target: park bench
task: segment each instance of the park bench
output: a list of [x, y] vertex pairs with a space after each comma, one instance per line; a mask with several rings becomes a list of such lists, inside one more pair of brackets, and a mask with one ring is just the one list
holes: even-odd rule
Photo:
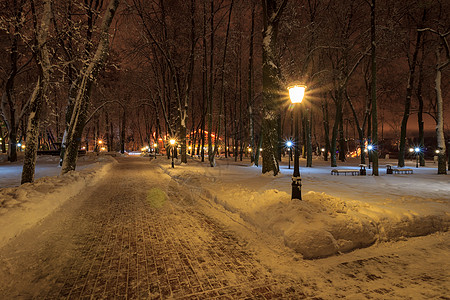
[[334, 169], [332, 170], [331, 171], [331, 175], [337, 175], [344, 174], [346, 176], [347, 174], [351, 174], [353, 176], [359, 175], [360, 174], [360, 170], [342, 170]]
[[393, 168], [392, 170], [394, 174], [413, 174], [413, 169], [407, 168], [403, 168], [401, 169], [397, 168]]

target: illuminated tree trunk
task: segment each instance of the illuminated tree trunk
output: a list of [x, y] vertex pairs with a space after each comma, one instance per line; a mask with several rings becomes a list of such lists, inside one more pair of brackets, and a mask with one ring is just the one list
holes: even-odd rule
[[277, 160], [277, 155], [279, 139], [277, 132], [277, 121], [278, 111], [280, 104], [280, 93], [283, 89], [281, 83], [277, 56], [278, 38], [278, 30], [280, 17], [284, 8], [287, 4], [287, 0], [283, 0], [281, 6], [277, 7], [277, 0], [263, 0], [263, 17], [264, 21], [263, 40], [263, 119], [262, 146], [263, 150], [262, 154], [263, 158], [262, 173], [272, 172], [276, 176], [279, 172], [279, 164]]
[[47, 48], [47, 39], [51, 16], [51, 1], [48, 0], [43, 2], [43, 11], [40, 25], [38, 26], [37, 14], [34, 1], [31, 1], [31, 7], [33, 18], [35, 37], [35, 58], [38, 69], [38, 80], [34, 91], [31, 97], [29, 105], [30, 110], [26, 135], [26, 145], [24, 161], [22, 172], [21, 184], [33, 182], [34, 178], [37, 152], [39, 135], [40, 116], [49, 81], [50, 73], [51, 69], [48, 49]]
[[442, 38], [443, 42], [441, 42], [439, 47], [436, 51], [436, 56], [437, 64], [436, 68], [435, 87], [436, 96], [437, 112], [437, 124], [436, 128], [437, 140], [437, 149], [439, 150], [438, 157], [438, 174], [447, 174], [446, 167], [446, 149], [444, 131], [443, 101], [441, 89], [441, 83], [442, 69], [450, 63], [449, 49], [447, 43], [447, 62], [441, 63], [440, 53], [442, 52], [443, 44], [447, 42]]
[[81, 78], [74, 83], [79, 83], [74, 101], [74, 105], [67, 131], [65, 135], [65, 141], [66, 149], [64, 156], [61, 173], [63, 174], [73, 170], [75, 170], [80, 142], [86, 119], [86, 112], [92, 90], [92, 86], [97, 77], [100, 70], [103, 66], [108, 53], [109, 39], [109, 29], [120, 0], [111, 0], [106, 10], [101, 28], [101, 34], [99, 43], [95, 53], [92, 59], [83, 69], [80, 73], [79, 78]]

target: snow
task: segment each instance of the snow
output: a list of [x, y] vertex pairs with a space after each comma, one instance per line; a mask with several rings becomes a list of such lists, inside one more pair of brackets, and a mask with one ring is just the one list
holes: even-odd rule
[[[179, 165], [174, 169], [162, 163], [163, 167], [170, 176], [183, 179], [183, 183], [189, 190], [198, 189], [216, 204], [257, 229], [282, 240], [284, 244], [306, 258], [319, 258], [351, 251], [358, 248], [369, 247], [375, 243], [428, 234], [438, 231], [448, 231], [450, 216], [450, 190], [449, 175], [436, 175], [436, 166], [415, 168], [413, 175], [386, 175], [383, 167], [386, 163], [395, 164], [395, 161], [380, 161], [380, 176], [338, 176], [330, 175], [331, 168], [324, 161], [316, 159], [312, 168], [301, 167], [303, 201], [290, 199], [292, 169], [288, 169], [285, 161], [281, 166], [279, 176], [261, 174], [260, 168], [250, 165], [247, 161], [235, 163], [232, 159], [217, 159], [217, 166], [212, 168], [192, 159], [187, 165]], [[20, 161], [12, 164], [4, 162], [0, 165], [0, 185], [4, 188], [0, 190], [0, 227], [2, 231], [0, 237], [0, 247], [11, 238], [42, 219], [67, 199], [74, 196], [86, 186], [94, 184], [108, 170], [108, 164], [92, 163], [96, 156], [80, 157], [78, 171], [59, 176], [60, 169], [57, 165], [58, 157], [39, 157], [35, 183], [14, 187], [20, 180]], [[347, 162], [341, 169], [357, 169], [358, 160]], [[110, 161], [106, 155], [99, 160]]]
[[[380, 176], [340, 176], [330, 175], [331, 167], [326, 166], [326, 162], [315, 160], [313, 168], [301, 167], [303, 197], [302, 201], [290, 199], [292, 169], [287, 169], [286, 162], [280, 167], [281, 173], [275, 177], [260, 173], [261, 169], [246, 163], [221, 160], [217, 160], [217, 168], [207, 168], [199, 162], [191, 162], [187, 165], [181, 165], [167, 171], [172, 177], [183, 178], [183, 182], [189, 189], [198, 186], [215, 203], [257, 229], [280, 239], [287, 246], [308, 259], [319, 258], [351, 251], [359, 248], [368, 247], [376, 243], [429, 234], [439, 231], [447, 231], [449, 227], [450, 184], [448, 175], [437, 175], [437, 166], [419, 168], [411, 175], [385, 175], [385, 163], [395, 164], [395, 161], [381, 161]], [[338, 168], [343, 169], [358, 169], [358, 160], [353, 160]]]
[[37, 223], [42, 220], [68, 199], [75, 196], [87, 186], [95, 184], [107, 171], [111, 165], [112, 159], [108, 157], [87, 156], [79, 158], [80, 165], [77, 169], [78, 171], [73, 171], [61, 176], [59, 174], [61, 170], [58, 165], [59, 161], [59, 157], [46, 156], [39, 156], [36, 167], [36, 181], [19, 186], [20, 182], [23, 156], [19, 156], [18, 162], [12, 163], [5, 162], [6, 156], [1, 155], [0, 168], [0, 186], [5, 188], [0, 188], [0, 247], [4, 246], [10, 239], [20, 234]]
[[[151, 206], [159, 208], [169, 201], [185, 201], [184, 205], [191, 205], [235, 233], [239, 242], [245, 244], [273, 274], [301, 281], [306, 293], [321, 298], [339, 297], [360, 298], [362, 291], [369, 291], [368, 296], [377, 295], [382, 298], [392, 294], [402, 298], [436, 297], [448, 293], [449, 287], [444, 283], [449, 266], [450, 175], [437, 175], [437, 165], [427, 161], [427, 167], [414, 168], [415, 162], [409, 160], [406, 167], [414, 169], [414, 174], [402, 175], [386, 175], [385, 164], [396, 164], [395, 160], [380, 160], [380, 177], [371, 176], [370, 168], [367, 176], [331, 176], [329, 163], [318, 158], [314, 159], [312, 168], [304, 168], [305, 160], [301, 160], [302, 200], [291, 200], [291, 177], [294, 169], [288, 169], [286, 158], [280, 165], [280, 173], [276, 176], [261, 173], [261, 168], [252, 166], [247, 159], [236, 162], [232, 159], [216, 158], [216, 167], [210, 167], [207, 158], [203, 164], [197, 158], [188, 160], [188, 164], [175, 163], [175, 168], [171, 168], [171, 161], [161, 157], [155, 160], [134, 156], [128, 159], [144, 160], [158, 166], [166, 175], [158, 177], [157, 182], [169, 182], [177, 185], [175, 194], [165, 190], [164, 184], [142, 193]], [[20, 182], [20, 163], [11, 164], [2, 160], [0, 164], [0, 238], [0, 247], [41, 221], [70, 198], [75, 197], [89, 185], [95, 185], [116, 163], [112, 157], [102, 156], [87, 156], [79, 161], [84, 166], [63, 176], [58, 176], [57, 158], [38, 158], [36, 182], [18, 187], [13, 182]], [[358, 169], [359, 161], [355, 159], [339, 165], [339, 169]]]

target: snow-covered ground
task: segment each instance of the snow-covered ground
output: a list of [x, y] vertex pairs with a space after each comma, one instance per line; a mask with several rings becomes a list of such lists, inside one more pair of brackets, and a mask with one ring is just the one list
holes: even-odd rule
[[[280, 174], [275, 177], [270, 174], [261, 174], [261, 169], [250, 164], [248, 160], [218, 159], [216, 167], [212, 168], [195, 158], [186, 165], [177, 164], [173, 170], [166, 159], [161, 158], [155, 161], [180, 183], [194, 196], [205, 195], [226, 210], [258, 229], [283, 239], [284, 244], [307, 258], [323, 257], [371, 245], [377, 242], [424, 235], [439, 231], [448, 231], [450, 216], [450, 175], [437, 175], [437, 166], [432, 162], [428, 162], [426, 167], [414, 168], [414, 161], [406, 162], [415, 173], [404, 175], [387, 175], [385, 169], [387, 163], [395, 165], [395, 161], [380, 160], [380, 176], [370, 176], [372, 170], [368, 170], [368, 176], [356, 176], [330, 175], [329, 163], [318, 158], [314, 160], [312, 168], [306, 168], [302, 159], [301, 168], [303, 201], [290, 199], [292, 166], [289, 170], [286, 161], [282, 163]], [[39, 220], [41, 212], [45, 216], [65, 200], [73, 196], [87, 184], [93, 184], [107, 168], [98, 161], [112, 161], [108, 156], [89, 155], [80, 158], [77, 171], [59, 177], [58, 157], [39, 156], [36, 172], [37, 182], [16, 187], [20, 181], [21, 163], [1, 162], [0, 167], [0, 187], [10, 187], [0, 189], [0, 222], [6, 225], [0, 227], [4, 236], [7, 227], [20, 231], [13, 220], [20, 220], [14, 210], [19, 210], [23, 218], [21, 225], [33, 223], [25, 213], [33, 215], [33, 220]], [[353, 159], [341, 165], [337, 169], [358, 169], [358, 159]], [[38, 205], [43, 211], [36, 210]]]
[[[450, 175], [437, 175], [436, 166], [429, 162], [427, 167], [414, 168], [414, 174], [402, 175], [387, 175], [385, 171], [385, 163], [396, 164], [392, 161], [380, 161], [380, 176], [338, 176], [330, 174], [331, 168], [322, 160], [314, 160], [312, 169], [301, 166], [303, 201], [290, 199], [292, 170], [283, 164], [279, 175], [275, 177], [269, 174], [261, 175], [261, 169], [244, 162], [225, 160], [218, 160], [215, 169], [196, 161], [172, 169], [167, 166], [167, 172], [192, 191], [205, 195], [241, 221], [250, 224], [259, 230], [281, 239], [285, 245], [302, 254], [304, 258], [318, 258], [369, 246], [375, 243], [429, 234], [438, 231], [447, 231], [450, 223]], [[337, 168], [342, 169], [358, 169], [358, 160], [352, 160]]]
[[[290, 200], [292, 167], [288, 169], [287, 162], [282, 162], [280, 175], [261, 174], [261, 169], [250, 164], [248, 160], [218, 159], [216, 167], [211, 168], [207, 162], [201, 163], [198, 158], [188, 160], [188, 164], [182, 165], [177, 161], [173, 169], [170, 165], [170, 161], [162, 157], [155, 160], [136, 157], [157, 165], [178, 184], [184, 199], [193, 199], [206, 214], [212, 217], [234, 232], [253, 249], [259, 259], [273, 272], [280, 275], [300, 279], [320, 296], [330, 296], [323, 278], [326, 273], [333, 288], [340, 286], [343, 294], [357, 298], [360, 289], [371, 289], [380, 295], [392, 293], [410, 298], [444, 295], [450, 291], [448, 277], [450, 246], [448, 231], [450, 220], [450, 175], [437, 175], [437, 166], [427, 161], [427, 167], [414, 168], [415, 162], [409, 161], [407, 167], [412, 168], [415, 173], [406, 175], [387, 175], [384, 168], [387, 163], [395, 165], [395, 160], [380, 160], [380, 177], [371, 176], [371, 169], [366, 176], [336, 176], [330, 174], [329, 163], [315, 158], [312, 169], [304, 167], [305, 161], [301, 161], [303, 201]], [[97, 182], [114, 162], [111, 157], [100, 156], [85, 169], [60, 176], [42, 178], [31, 184], [0, 189], [0, 247], [14, 237], [41, 220], [65, 201], [79, 192], [86, 186]], [[357, 159], [339, 165], [338, 169], [359, 169]], [[38, 164], [38, 172], [43, 176], [58, 174], [45, 171], [45, 164]], [[423, 289], [405, 293], [405, 285]], [[8, 169], [8, 163], [1, 163], [0, 176]], [[20, 179], [19, 167], [9, 175]], [[380, 282], [389, 283], [386, 291], [380, 288]], [[361, 283], [356, 286], [354, 279]], [[404, 272], [405, 278], [399, 276]]]
[[35, 182], [26, 184], [19, 186], [21, 178], [23, 156], [20, 154], [18, 162], [10, 163], [6, 161], [6, 155], [1, 155], [0, 161], [0, 247], [7, 243], [10, 239], [36, 224], [47, 216], [63, 203], [76, 195], [88, 185], [95, 184], [99, 178], [106, 173], [109, 165], [113, 161], [110, 157], [91, 155], [80, 157], [77, 167], [77, 171], [67, 173], [63, 176], [59, 175], [61, 170], [59, 166], [59, 157], [51, 156], [39, 156], [37, 161], [36, 168]]

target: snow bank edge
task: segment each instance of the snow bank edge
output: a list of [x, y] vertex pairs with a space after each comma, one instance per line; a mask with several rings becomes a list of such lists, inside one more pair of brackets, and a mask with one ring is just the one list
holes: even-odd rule
[[7, 205], [0, 208], [0, 248], [6, 245], [15, 237], [16, 237], [44, 219], [69, 199], [80, 193], [85, 187], [93, 185], [101, 179], [116, 162], [113, 158], [104, 158], [96, 167], [80, 171], [72, 171], [66, 174], [57, 176], [41, 178], [32, 183], [28, 183], [15, 188], [5, 188], [0, 190], [0, 196], [2, 203]]

